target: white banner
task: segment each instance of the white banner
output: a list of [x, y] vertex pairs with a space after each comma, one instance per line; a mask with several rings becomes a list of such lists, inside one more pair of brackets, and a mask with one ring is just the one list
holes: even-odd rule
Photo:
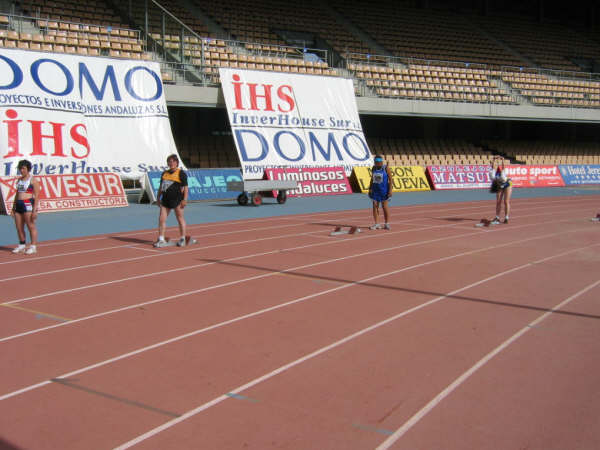
[[18, 160], [25, 159], [31, 160], [35, 175], [44, 175], [113, 172], [124, 178], [139, 178], [147, 172], [165, 169], [168, 154], [177, 153], [170, 128], [159, 64], [151, 62], [70, 55], [18, 50], [0, 49], [0, 176], [16, 175]]
[[245, 179], [261, 178], [265, 168], [284, 167], [321, 167], [342, 166], [348, 176], [356, 165], [373, 165], [373, 159], [364, 136], [355, 100], [352, 80], [340, 78], [298, 74], [219, 68], [220, 77], [232, 131]]

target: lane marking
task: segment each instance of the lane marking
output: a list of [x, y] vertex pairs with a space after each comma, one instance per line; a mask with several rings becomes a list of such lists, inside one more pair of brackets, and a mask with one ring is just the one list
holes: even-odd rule
[[[468, 289], [472, 288], [503, 276], [523, 269], [534, 265], [536, 263], [527, 263], [483, 279], [433, 299], [388, 318], [356, 332], [291, 362], [278, 368], [239, 387], [230, 391], [230, 393], [239, 394], [300, 364], [359, 337], [403, 317], [437, 303], [446, 298]], [[159, 433], [176, 425], [226, 400], [231, 397], [226, 395], [222, 395], [193, 409], [185, 413], [179, 417], [171, 420], [117, 447], [113, 450], [124, 450], [152, 437]], [[589, 247], [583, 247], [542, 259], [547, 260], [570, 253], [583, 250]], [[600, 280], [593, 284], [595, 285], [600, 284]], [[379, 276], [371, 278], [373, 279], [378, 278]]]
[[[232, 281], [195, 290], [156, 299], [103, 312], [71, 320], [68, 325], [105, 316], [145, 306], [207, 291], [230, 286], [276, 275], [281, 273], [333, 262], [359, 256], [364, 256], [364, 254], [355, 254], [340, 258], [302, 266], [293, 267], [285, 270]], [[6, 337], [0, 338], [0, 343], [66, 325], [66, 324], [58, 324], [27, 331]], [[495, 248], [512, 245], [518, 243], [550, 237], [582, 230], [576, 230], [533, 237], [522, 240], [475, 250], [471, 252], [483, 251]], [[431, 240], [415, 242], [401, 245], [398, 248], [413, 246], [473, 235], [477, 234], [477, 230], [470, 233]], [[386, 248], [366, 253], [374, 253], [396, 249], [394, 248]], [[520, 227], [535, 226], [539, 224], [521, 225]], [[230, 260], [239, 260], [247, 257], [237, 257]], [[566, 220], [553, 222], [555, 223], [571, 221], [567, 218]]]
[[393, 431], [369, 425], [354, 423], [353, 425], [354, 427], [362, 430], [375, 432], [381, 434], [388, 435], [392, 435]]
[[43, 312], [36, 310], [25, 308], [17, 305], [13, 305], [8, 303], [2, 303], [0, 306], [2, 306], [30, 313], [36, 314], [36, 316], [46, 317], [47, 318], [65, 323], [71, 321], [71, 319]]
[[[480, 250], [473, 250], [406, 267], [353, 282], [340, 286], [328, 289], [240, 316], [187, 333], [93, 364], [59, 376], [53, 379], [65, 379], [133, 356], [219, 328], [296, 304], [330, 293], [375, 280], [418, 268], [485, 250], [508, 246], [520, 242], [516, 242], [491, 246]], [[589, 249], [590, 245], [560, 253], [556, 255], [521, 265], [505, 271], [501, 272], [435, 298], [375, 324], [314, 352], [260, 378], [237, 389], [230, 391], [230, 393], [238, 394], [249, 387], [292, 367], [340, 345], [359, 336], [395, 320], [436, 303], [443, 299], [502, 276], [540, 263], [554, 258], [578, 251]], [[47, 380], [0, 396], [0, 401], [22, 394], [47, 385], [53, 381]], [[223, 395], [205, 405], [218, 403], [228, 397]]]
[[387, 439], [377, 447], [377, 450], [385, 450], [389, 448], [396, 442], [424, 417], [449, 395], [461, 385], [484, 365], [518, 339], [552, 314], [575, 299], [586, 293], [600, 284], [600, 280], [589, 285], [562, 301], [527, 325], [486, 355], [475, 364], [456, 379], [407, 421]]

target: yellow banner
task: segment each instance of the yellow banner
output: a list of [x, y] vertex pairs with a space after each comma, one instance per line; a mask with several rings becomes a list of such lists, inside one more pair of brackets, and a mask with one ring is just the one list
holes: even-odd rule
[[[427, 191], [431, 189], [425, 174], [424, 168], [419, 166], [390, 166], [392, 177], [393, 192]], [[371, 167], [359, 166], [355, 166], [353, 170], [353, 177], [356, 181], [358, 187], [362, 193], [367, 193], [370, 185], [372, 173]]]

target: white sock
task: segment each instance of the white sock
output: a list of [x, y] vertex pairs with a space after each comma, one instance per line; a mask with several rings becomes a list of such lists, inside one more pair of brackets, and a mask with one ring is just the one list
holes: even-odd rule
[[159, 239], [159, 241], [163, 241], [165, 240], [163, 235], [159, 235], [158, 241]]
[[505, 219], [509, 219], [509, 215], [505, 215]]

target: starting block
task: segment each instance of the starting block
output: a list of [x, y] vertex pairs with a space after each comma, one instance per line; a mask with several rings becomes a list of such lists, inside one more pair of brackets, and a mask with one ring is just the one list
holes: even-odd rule
[[493, 223], [492, 224], [492, 220], [483, 218], [485, 219], [481, 219], [480, 223], [478, 223], [474, 226], [479, 227], [487, 227], [492, 226], [497, 224]]
[[[179, 239], [175, 239], [171, 240], [168, 236], [164, 239], [166, 240], [165, 244], [162, 245], [158, 248], [170, 247], [177, 246]], [[187, 246], [192, 245], [197, 243], [197, 240], [188, 235], [185, 237], [186, 245]]]
[[347, 234], [354, 234], [359, 233], [361, 232], [360, 228], [359, 228], [355, 226], [346, 227], [340, 226], [336, 226], [333, 232], [330, 233], [330, 236], [333, 236]]
[[598, 213], [596, 217], [591, 219], [591, 221], [596, 222], [600, 222], [600, 213]]

